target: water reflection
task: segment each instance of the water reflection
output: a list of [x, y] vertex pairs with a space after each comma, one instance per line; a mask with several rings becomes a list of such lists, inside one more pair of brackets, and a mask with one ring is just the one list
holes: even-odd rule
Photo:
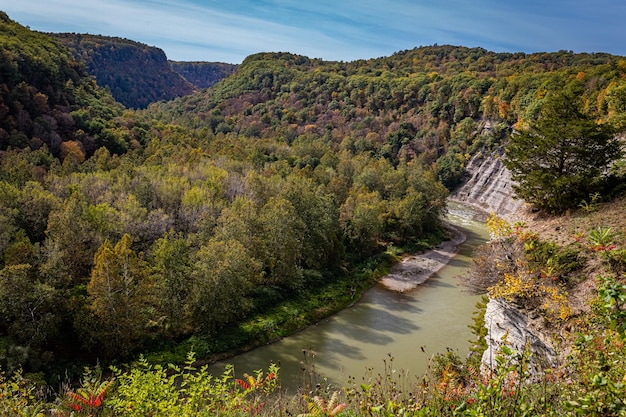
[[384, 361], [390, 354], [394, 356], [394, 368], [408, 371], [415, 376], [425, 371], [430, 356], [437, 352], [443, 352], [448, 348], [459, 351], [462, 356], [468, 352], [468, 340], [471, 336], [468, 326], [478, 297], [466, 294], [457, 277], [469, 266], [471, 251], [489, 237], [481, 224], [452, 216], [451, 220], [467, 234], [467, 240], [461, 247], [457, 256], [445, 267], [418, 288], [405, 293], [397, 293], [380, 286], [375, 286], [366, 292], [357, 303], [334, 316], [280, 341], [232, 358], [227, 361], [234, 364], [237, 374], [266, 368], [271, 362], [281, 364], [281, 383], [295, 391], [303, 379], [303, 360], [311, 361], [303, 354], [303, 350], [316, 352], [312, 362], [316, 372], [338, 385], [344, 385], [349, 375], [360, 377], [371, 367], [382, 369]]

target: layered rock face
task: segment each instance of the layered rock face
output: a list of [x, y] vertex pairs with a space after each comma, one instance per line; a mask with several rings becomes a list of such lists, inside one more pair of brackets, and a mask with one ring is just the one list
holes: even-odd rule
[[514, 198], [513, 183], [511, 175], [502, 162], [504, 150], [500, 149], [490, 154], [477, 154], [471, 159], [466, 168], [470, 178], [462, 186], [451, 195], [450, 199], [477, 209], [486, 215], [493, 213], [510, 221], [514, 214], [523, 207], [524, 202]]
[[[529, 371], [534, 374], [540, 372], [543, 366], [551, 364], [556, 360], [556, 355], [547, 338], [531, 326], [532, 319], [529, 317], [529, 313], [499, 299], [490, 299], [486, 309], [485, 318], [485, 325], [488, 331], [486, 338], [488, 349], [483, 353], [482, 362], [484, 369], [496, 369], [495, 357], [500, 353], [503, 343], [519, 354], [524, 353], [528, 349], [530, 353], [529, 362]], [[466, 169], [469, 175], [468, 180], [456, 191], [451, 195], [450, 200], [468, 206], [482, 213], [485, 219], [489, 214], [494, 213], [510, 222], [516, 222], [516, 213], [520, 212], [525, 203], [521, 200], [515, 199], [511, 175], [501, 161], [505, 151], [501, 148], [491, 154], [477, 154], [470, 161]]]

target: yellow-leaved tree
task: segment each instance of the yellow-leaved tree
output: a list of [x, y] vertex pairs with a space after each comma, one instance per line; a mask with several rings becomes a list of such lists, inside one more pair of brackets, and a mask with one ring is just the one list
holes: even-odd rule
[[89, 307], [95, 326], [92, 327], [92, 339], [100, 344], [103, 354], [107, 356], [122, 356], [131, 352], [134, 348], [138, 347], [148, 334], [150, 319], [154, 312], [152, 300], [153, 286], [147, 266], [141, 256], [131, 249], [131, 237], [126, 233], [114, 247], [107, 239], [96, 252], [94, 259], [94, 266], [87, 289], [90, 302]]

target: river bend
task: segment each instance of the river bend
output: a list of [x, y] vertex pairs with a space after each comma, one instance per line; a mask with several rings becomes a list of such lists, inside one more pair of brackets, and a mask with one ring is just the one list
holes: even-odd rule
[[[272, 362], [280, 364], [282, 386], [294, 392], [303, 382], [303, 350], [315, 353], [315, 357], [306, 356], [307, 370], [313, 364], [317, 374], [332, 384], [345, 385], [349, 376], [361, 379], [372, 366], [375, 372], [382, 371], [383, 363], [391, 354], [394, 358], [393, 367], [413, 375], [421, 375], [427, 368], [429, 360], [434, 353], [452, 349], [465, 356], [469, 350], [468, 340], [472, 337], [469, 327], [478, 297], [467, 294], [457, 278], [468, 266], [473, 250], [488, 239], [488, 235], [482, 224], [469, 219], [472, 213], [462, 206], [452, 205], [449, 221], [468, 237], [460, 246], [457, 254], [449, 263], [418, 288], [404, 293], [396, 293], [378, 284], [365, 292], [357, 303], [333, 316], [279, 341], [228, 359], [227, 362], [234, 365], [237, 376], [266, 368]], [[216, 370], [223, 369], [224, 363], [214, 365]]]

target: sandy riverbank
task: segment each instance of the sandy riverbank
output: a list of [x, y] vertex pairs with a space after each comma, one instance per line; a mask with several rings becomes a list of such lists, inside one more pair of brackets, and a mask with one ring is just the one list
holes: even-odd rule
[[406, 257], [392, 268], [391, 272], [379, 282], [389, 289], [394, 291], [403, 292], [410, 290], [420, 285], [446, 265], [457, 253], [459, 245], [466, 240], [466, 236], [458, 229], [452, 225], [446, 224], [451, 235], [451, 239], [443, 242], [435, 248], [424, 252], [412, 255]]

